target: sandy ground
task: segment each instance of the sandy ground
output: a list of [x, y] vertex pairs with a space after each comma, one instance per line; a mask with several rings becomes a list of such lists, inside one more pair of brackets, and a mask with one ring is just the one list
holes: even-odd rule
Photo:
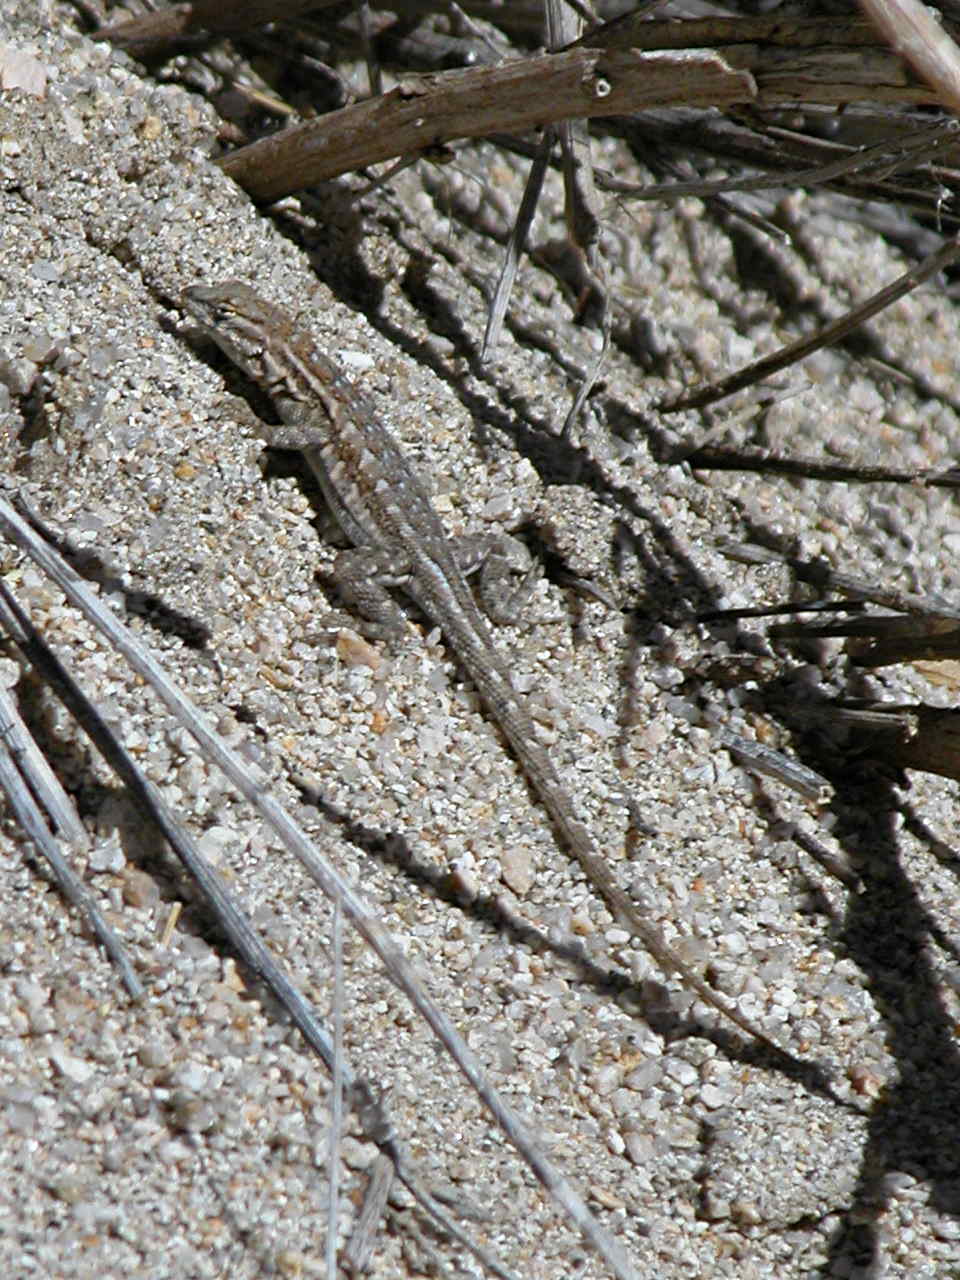
[[[524, 172], [488, 146], [465, 147], [451, 167], [420, 165], [366, 198], [348, 180], [264, 214], [217, 172], [211, 108], [74, 31], [70, 7], [22, 0], [0, 16], [0, 41], [44, 66], [47, 91], [0, 94], [0, 416], [6, 492], [22, 494], [82, 557], [83, 572], [375, 907], [488, 1071], [644, 1277], [960, 1276], [956, 785], [927, 774], [900, 775], [819, 727], [818, 710], [839, 696], [950, 706], [957, 693], [950, 668], [857, 670], [835, 642], [793, 650], [768, 643], [765, 620], [701, 624], [698, 613], [782, 602], [797, 591], [785, 569], [738, 566], [721, 553], [723, 538], [765, 543], [892, 586], [956, 594], [960, 523], [950, 491], [701, 473], [662, 460], [679, 440], [739, 443], [872, 464], [949, 467], [957, 438], [958, 312], [934, 282], [872, 323], [866, 334], [780, 378], [782, 395], [758, 411], [755, 393], [702, 417], [658, 414], [657, 402], [811, 330], [902, 272], [909, 263], [837, 200], [772, 195], [764, 206], [792, 236], [781, 244], [732, 217], [720, 226], [700, 204], [605, 206], [613, 348], [588, 412], [566, 441], [557, 438], [573, 393], [598, 351], [548, 270], [526, 259], [501, 347], [486, 367], [477, 362], [485, 309]], [[90, 840], [76, 860], [148, 988], [138, 1006], [6, 820], [0, 862], [0, 1268], [8, 1277], [240, 1277], [323, 1275], [329, 1082], [262, 988], [237, 966], [194, 890], [135, 813], [114, 778], [48, 697], [25, 677], [18, 689], [27, 718], [78, 803]], [[831, 1072], [829, 1092], [735, 1034], [636, 950], [556, 844], [546, 818], [441, 640], [418, 621], [399, 649], [357, 647], [327, 580], [336, 549], [291, 458], [266, 452], [242, 387], [184, 325], [175, 301], [186, 284], [233, 277], [289, 307], [361, 385], [419, 468], [451, 533], [519, 529], [543, 564], [526, 617], [499, 632], [504, 653], [596, 838], [669, 937], [794, 1058]], [[365, 947], [346, 941], [346, 1049], [353, 1066], [389, 1090], [390, 1110], [424, 1177], [480, 1211], [470, 1229], [527, 1280], [609, 1274], [549, 1201]], [[265, 941], [326, 1017], [331, 997], [331, 912], [319, 893], [144, 688], [50, 584], [8, 549], [5, 578], [251, 913]], [[399, 1200], [378, 1235], [374, 1276], [479, 1275], [478, 1267]], [[751, 779], [718, 741], [719, 729], [756, 739], [823, 772], [833, 799], [819, 808], [776, 781]], [[350, 1233], [375, 1151], [350, 1122], [339, 1230]], [[564, 232], [554, 178], [530, 238], [542, 264]], [[598, 143], [597, 163], [640, 179], [628, 154]], [[184, 910], [162, 945], [173, 904]]]

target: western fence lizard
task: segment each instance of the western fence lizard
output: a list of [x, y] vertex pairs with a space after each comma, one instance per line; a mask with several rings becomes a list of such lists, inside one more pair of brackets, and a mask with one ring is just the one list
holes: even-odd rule
[[675, 971], [687, 987], [747, 1033], [780, 1054], [784, 1051], [687, 966], [654, 923], [644, 918], [617, 881], [586, 828], [545, 749], [539, 744], [532, 719], [510, 682], [505, 665], [426, 492], [396, 444], [364, 400], [335, 365], [283, 313], [242, 283], [229, 282], [210, 287], [194, 286], [183, 295], [186, 312], [244, 374], [269, 394], [286, 428], [270, 442], [303, 452], [341, 529], [354, 547], [338, 556], [336, 571], [344, 594], [384, 636], [404, 633], [405, 616], [386, 588], [400, 586], [443, 633], [455, 657], [475, 685], [488, 712], [507, 739], [561, 839], [620, 924], [639, 940], [665, 971]]

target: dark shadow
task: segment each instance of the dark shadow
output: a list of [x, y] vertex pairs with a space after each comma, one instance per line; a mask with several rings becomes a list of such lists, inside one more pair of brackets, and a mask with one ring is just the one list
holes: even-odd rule
[[[810, 729], [809, 711], [798, 702], [799, 715], [792, 715], [788, 691], [782, 686], [769, 689], [769, 705], [787, 726], [795, 726], [794, 746], [800, 758], [826, 776], [834, 789], [832, 834], [858, 871], [859, 889], [848, 893], [845, 912], [835, 920], [834, 943], [854, 961], [885, 1024], [888, 1048], [898, 1064], [898, 1076], [872, 1105], [856, 1190], [833, 1240], [823, 1277], [839, 1275], [838, 1266], [870, 1267], [882, 1262], [879, 1224], [889, 1198], [887, 1175], [898, 1170], [930, 1185], [930, 1203], [944, 1213], [960, 1214], [960, 1041], [929, 958], [929, 948], [947, 945], [954, 950], [929, 914], [901, 862], [898, 831], [904, 809], [894, 773], [870, 762], [832, 753]], [[915, 832], [922, 836], [923, 828], [914, 821]]]
[[575, 939], [562, 940], [550, 936], [508, 908], [501, 896], [477, 894], [467, 899], [450, 873], [419, 858], [402, 835], [369, 828], [327, 802], [314, 790], [300, 786], [302, 798], [339, 829], [343, 838], [384, 864], [396, 867], [406, 878], [452, 908], [470, 916], [484, 927], [535, 953], [550, 953], [575, 969], [581, 980], [600, 993], [631, 997], [631, 1004], [653, 1030], [670, 1042], [693, 1035], [712, 1041], [726, 1056], [745, 1065], [775, 1071], [804, 1085], [809, 1091], [848, 1109], [850, 1105], [836, 1095], [824, 1070], [817, 1064], [745, 1039], [722, 1024], [712, 1025], [678, 1017], [668, 1006], [669, 995], [661, 984], [647, 980], [640, 986], [622, 969], [599, 965], [587, 956], [582, 943]]

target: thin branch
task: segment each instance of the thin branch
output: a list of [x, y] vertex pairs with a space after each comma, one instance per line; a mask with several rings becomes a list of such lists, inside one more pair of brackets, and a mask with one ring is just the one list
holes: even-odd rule
[[180, 40], [205, 33], [217, 34], [242, 32], [267, 23], [296, 17], [307, 11], [333, 7], [340, 0], [192, 0], [101, 27], [95, 33], [97, 39], [109, 42], [135, 58], [147, 60], [166, 55]]
[[752, 739], [748, 739], [721, 726], [711, 726], [711, 732], [739, 762], [744, 767], [753, 772], [774, 778], [819, 807], [828, 804], [834, 796], [834, 789], [826, 778], [805, 766], [801, 762]]
[[764, 379], [827, 346], [837, 343], [864, 322], [907, 294], [960, 257], [960, 237], [956, 237], [868, 299], [810, 337], [796, 341], [705, 388], [660, 405], [660, 412], [670, 413], [686, 409], [700, 409]]
[[940, 121], [905, 135], [894, 135], [882, 142], [868, 147], [833, 147], [843, 153], [831, 162], [755, 177], [743, 176], [716, 181], [701, 180], [643, 185], [625, 182], [604, 170], [597, 170], [597, 181], [603, 188], [629, 198], [644, 201], [680, 199], [691, 195], [707, 199], [723, 193], [746, 193], [797, 186], [809, 187], [829, 184], [842, 177], [848, 178], [861, 175], [886, 177], [904, 169], [921, 165], [943, 150], [944, 144], [956, 145], [958, 138], [957, 122], [951, 119]]
[[731, 449], [704, 447], [685, 453], [679, 449], [671, 461], [685, 463], [695, 470], [741, 471], [793, 476], [801, 478], [848, 483], [877, 483], [884, 482], [903, 483], [920, 487], [960, 489], [960, 469], [951, 469], [944, 471], [908, 470], [840, 463], [802, 456], [788, 457], [765, 450]]
[[504, 131], [524, 131], [568, 119], [629, 114], [657, 105], [715, 105], [751, 102], [757, 97], [753, 76], [733, 67], [725, 58], [704, 50], [652, 53], [581, 49], [520, 59], [501, 65], [410, 77], [382, 97], [348, 106], [246, 146], [218, 161], [220, 167], [257, 201], [268, 202], [350, 171], [457, 140]]
[[718, 548], [722, 554], [743, 564], [758, 565], [780, 564], [790, 569], [800, 580], [811, 583], [821, 590], [835, 590], [860, 600], [865, 600], [900, 613], [947, 619], [960, 624], [960, 607], [938, 594], [921, 595], [879, 583], [874, 583], [834, 570], [823, 560], [804, 560], [752, 544], [740, 544], [719, 540]]
[[334, 1057], [333, 1061], [331, 1113], [328, 1150], [328, 1201], [326, 1258], [327, 1280], [337, 1280], [337, 1252], [340, 1149], [343, 1121], [344, 1080], [343, 1015], [343, 929], [341, 904], [338, 899], [333, 908], [332, 946], [333, 964], [333, 991], [332, 1012]]
[[552, 126], [548, 126], [544, 131], [529, 171], [518, 211], [505, 250], [500, 274], [490, 307], [480, 357], [481, 363], [486, 362], [499, 342], [517, 271], [542, 188], [550, 154], [555, 142], [555, 134]]
[[[25, 781], [52, 823], [57, 834], [65, 841], [84, 846], [88, 845], [88, 834], [81, 821], [73, 804], [43, 753], [21, 719], [16, 703], [6, 688], [0, 691], [0, 734]], [[0, 622], [7, 623], [8, 618], [0, 611]]]

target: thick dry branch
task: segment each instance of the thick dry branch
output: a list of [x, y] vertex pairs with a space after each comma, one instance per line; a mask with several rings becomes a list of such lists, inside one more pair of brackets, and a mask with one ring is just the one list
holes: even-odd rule
[[[647, 49], [581, 46], [498, 65], [412, 77], [383, 96], [345, 108], [252, 144], [221, 160], [222, 168], [256, 199], [268, 201], [358, 168], [466, 138], [527, 130], [571, 119], [630, 115], [657, 107], [717, 107], [813, 103], [831, 105], [865, 101], [920, 104], [936, 101], [934, 91], [915, 77], [903, 60], [885, 48], [864, 43], [872, 29], [866, 24], [839, 26], [840, 38], [828, 39], [822, 24], [759, 24], [767, 32], [799, 34], [795, 45], [770, 40], [744, 43], [743, 33], [753, 34], [756, 22], [726, 24], [732, 42], [708, 48], [708, 36], [716, 33], [716, 23], [691, 22], [643, 24], [659, 29], [661, 41], [685, 46]], [[702, 41], [698, 47], [685, 47], [694, 38]]]
[[756, 77], [759, 105], [790, 102], [847, 103], [862, 101], [936, 102], [937, 92], [910, 71], [905, 61], [879, 42], [876, 30], [870, 23], [855, 18], [710, 17], [697, 19], [645, 21], [632, 14], [595, 29], [578, 42], [581, 46], [614, 49], [660, 50], [711, 49]]
[[857, 666], [873, 668], [903, 663], [955, 661], [960, 658], [960, 628], [956, 621], [938, 616], [897, 615], [870, 615], [844, 619], [831, 623], [801, 622], [770, 627], [769, 635], [772, 639], [803, 640], [813, 638], [844, 638], [846, 652]]
[[224, 171], [257, 200], [270, 201], [337, 175], [403, 155], [419, 152], [459, 139], [506, 131], [525, 131], [567, 119], [630, 114], [658, 105], [716, 106], [755, 101], [756, 87], [750, 73], [732, 68], [724, 58], [708, 50], [650, 53], [582, 49], [519, 60], [490, 68], [475, 68], [410, 78], [383, 96], [346, 107], [243, 148], [219, 161]]
[[644, 19], [632, 13], [587, 32], [575, 45], [589, 47], [651, 49], [674, 49], [716, 47], [752, 44], [791, 48], [856, 47], [878, 45], [877, 30], [866, 20], [854, 18], [729, 17], [717, 16], [689, 19]]
[[960, 712], [954, 709], [935, 708], [924, 704], [895, 705], [881, 703], [863, 707], [836, 706], [831, 719], [849, 730], [861, 747], [900, 767], [919, 770], [954, 779], [960, 778]]
[[[353, 170], [424, 151], [459, 139], [522, 131], [578, 119], [630, 115], [657, 107], [725, 107], [741, 105], [888, 103], [925, 104], [937, 101], [937, 92], [916, 76], [904, 60], [881, 43], [872, 25], [861, 21], [790, 20], [726, 18], [638, 22], [633, 18], [601, 27], [565, 51], [522, 58], [499, 65], [410, 77], [388, 93], [342, 109], [248, 146], [221, 160], [222, 168], [256, 199], [268, 201]], [[164, 43], [188, 33], [233, 31], [326, 5], [324, 0], [257, 0], [252, 6], [199, 0], [194, 5], [178, 5], [145, 18], [101, 29], [98, 35], [141, 57], [161, 52]]]

